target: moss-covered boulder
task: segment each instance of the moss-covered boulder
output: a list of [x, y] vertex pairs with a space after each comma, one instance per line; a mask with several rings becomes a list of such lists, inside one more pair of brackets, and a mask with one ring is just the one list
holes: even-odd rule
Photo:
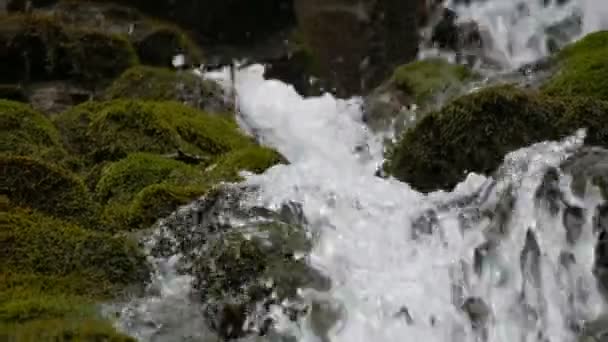
[[166, 182], [172, 184], [183, 184], [200, 182], [203, 177], [204, 169], [200, 167], [194, 167], [181, 162], [156, 155], [150, 154], [137, 153], [130, 155], [126, 158], [111, 164], [102, 171], [101, 177], [96, 189], [96, 195], [98, 199], [104, 203], [112, 200], [116, 201], [129, 200], [136, 194], [148, 185]]
[[132, 43], [142, 64], [166, 67], [172, 66], [173, 57], [181, 53], [185, 58], [185, 66], [198, 65], [203, 61], [203, 53], [188, 33], [177, 26], [145, 15], [137, 9], [125, 4], [109, 2], [69, 0], [63, 0], [52, 7], [53, 12], [62, 23], [72, 26], [85, 26], [93, 24], [98, 31], [122, 35]]
[[59, 133], [50, 120], [26, 104], [4, 100], [0, 100], [0, 154], [4, 154], [28, 156], [33, 156], [48, 160], [57, 160], [63, 158], [65, 154]]
[[225, 181], [229, 182], [241, 180], [239, 173], [243, 171], [259, 173], [276, 164], [284, 161], [280, 155], [274, 151], [263, 147], [253, 146], [236, 150], [221, 157], [212, 165], [206, 168], [204, 164], [192, 165], [163, 156], [143, 153], [136, 153], [103, 168], [96, 190], [96, 197], [105, 207], [103, 216], [106, 227], [111, 230], [119, 230], [143, 228], [152, 225], [157, 219], [168, 215], [180, 206], [188, 203], [206, 193], [219, 183]]
[[126, 71], [118, 78], [112, 84], [106, 91], [105, 97], [109, 99], [116, 99], [123, 98], [160, 101], [169, 100], [181, 102], [193, 107], [214, 112], [228, 112], [228, 107], [225, 101], [223, 91], [219, 85], [211, 81], [203, 79], [189, 72], [178, 72], [169, 69], [144, 66], [137, 66]]
[[[398, 67], [390, 78], [370, 94], [366, 99], [366, 106], [364, 119], [371, 129], [379, 131], [386, 130], [395, 119], [401, 119], [396, 128], [399, 132], [426, 112], [433, 109], [438, 109], [441, 104], [452, 97], [462, 94], [466, 88], [466, 84], [480, 78], [472, 70], [462, 65], [452, 64], [442, 59], [437, 58], [418, 61]], [[418, 108], [415, 112], [409, 110], [414, 105]]]
[[110, 323], [103, 320], [95, 306], [96, 301], [113, 298], [133, 284], [141, 288], [148, 279], [149, 269], [144, 256], [133, 243], [122, 238], [84, 229], [78, 226], [37, 213], [18, 209], [0, 212], [0, 256], [3, 261], [0, 265], [0, 335], [8, 336], [8, 340], [29, 341], [43, 341], [69, 338], [81, 341], [96, 341], [103, 337], [113, 341], [133, 341], [115, 332]]
[[35, 15], [31, 16], [22, 15], [0, 17], [0, 58], [3, 62], [0, 69], [4, 82], [23, 82], [68, 79], [96, 85], [105, 80], [112, 79], [129, 67], [138, 62], [137, 56], [130, 42], [121, 36], [88, 29], [76, 28], [67, 26], [52, 17]]
[[253, 140], [239, 132], [238, 126], [233, 119], [209, 114], [176, 102], [157, 102], [121, 100], [100, 103], [92, 102], [83, 104], [59, 115], [54, 121], [65, 137], [68, 150], [85, 155], [90, 162], [95, 164], [107, 160], [118, 160], [133, 152], [146, 152], [164, 154], [180, 151], [205, 158], [211, 158], [251, 144]]
[[579, 128], [588, 128], [586, 143], [593, 145], [608, 146], [608, 103], [587, 98], [570, 97], [556, 98], [528, 92], [509, 86], [500, 86], [483, 90], [460, 98], [447, 105], [442, 110], [428, 114], [413, 128], [404, 133], [395, 147], [389, 153], [385, 168], [388, 173], [422, 191], [429, 191], [441, 188], [450, 189], [466, 176], [467, 172], [490, 173], [503, 161], [504, 154], [539, 141], [559, 139], [572, 134]]
[[568, 46], [559, 52], [556, 58], [559, 70], [545, 85], [543, 89], [547, 94], [554, 95], [586, 96], [593, 97], [597, 99], [608, 100], [608, 31], [600, 31], [588, 35], [579, 41]]
[[26, 157], [2, 156], [0, 160], [0, 194], [5, 195], [13, 206], [31, 208], [58, 217], [86, 224], [94, 223], [95, 206], [88, 191], [81, 180], [70, 172], [55, 165]]

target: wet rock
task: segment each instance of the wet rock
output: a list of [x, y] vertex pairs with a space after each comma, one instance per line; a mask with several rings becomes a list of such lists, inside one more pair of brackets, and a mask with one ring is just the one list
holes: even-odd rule
[[520, 255], [520, 268], [524, 284], [529, 283], [535, 288], [540, 288], [541, 277], [540, 270], [540, 261], [541, 251], [537, 241], [536, 236], [532, 230], [529, 228], [526, 234], [524, 246]]
[[204, 315], [209, 321], [210, 327], [226, 339], [241, 337], [257, 332], [262, 334], [270, 329], [272, 322], [267, 314], [271, 306], [279, 305], [295, 319], [308, 310], [291, 310], [289, 305], [283, 306], [285, 299], [298, 303], [297, 289], [301, 288], [328, 289], [330, 280], [306, 264], [305, 257], [311, 247], [311, 242], [303, 227], [285, 221], [296, 221], [296, 204], [288, 205], [277, 212], [244, 204], [251, 189], [236, 186], [218, 189], [182, 211], [174, 214], [162, 223], [159, 235], [154, 238], [154, 255], [171, 255], [178, 253], [185, 256], [180, 271], [194, 275], [194, 294], [204, 305]]
[[535, 201], [544, 205], [553, 216], [557, 215], [561, 206], [563, 199], [563, 195], [559, 186], [559, 172], [557, 168], [551, 167], [546, 171], [540, 184], [535, 193]]
[[568, 243], [573, 244], [579, 239], [582, 233], [582, 230], [586, 220], [586, 214], [585, 209], [575, 206], [567, 206], [564, 211], [562, 221], [566, 230], [566, 236]]
[[605, 202], [597, 206], [595, 212], [593, 220], [593, 229], [594, 233], [598, 233], [602, 231], [608, 231], [608, 201]]
[[328, 80], [332, 86], [336, 87], [338, 96], [348, 96], [362, 93], [379, 85], [388, 75], [394, 67], [415, 59], [418, 46], [417, 23], [416, 15], [420, 1], [374, 0], [365, 0], [356, 2], [340, 0], [295, 0], [295, 9], [299, 25], [306, 42], [320, 66], [323, 78]]
[[608, 340], [608, 316], [602, 316], [596, 319], [585, 323], [582, 333], [578, 340], [580, 342], [602, 342]]
[[489, 318], [491, 313], [490, 309], [483, 299], [476, 297], [468, 297], [465, 301], [460, 309], [466, 313], [470, 320], [474, 329], [479, 329], [483, 327], [486, 323]]
[[428, 210], [412, 222], [412, 238], [417, 239], [421, 235], [431, 235], [439, 229], [439, 222], [437, 213], [433, 210]]
[[608, 150], [598, 147], [585, 147], [578, 151], [561, 165], [563, 172], [571, 174], [573, 178], [571, 188], [574, 194], [580, 197], [585, 197], [588, 185], [592, 184], [598, 186], [604, 198], [608, 199]]

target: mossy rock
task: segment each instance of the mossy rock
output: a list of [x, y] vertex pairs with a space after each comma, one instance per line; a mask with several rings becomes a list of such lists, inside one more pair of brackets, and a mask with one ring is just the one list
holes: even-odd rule
[[90, 194], [81, 180], [70, 172], [54, 165], [26, 157], [2, 156], [0, 160], [0, 193], [6, 196], [10, 201], [11, 205], [31, 208], [58, 217], [86, 224], [92, 224], [96, 210]]
[[559, 71], [544, 85], [543, 90], [548, 94], [562, 96], [566, 95], [575, 96], [587, 96], [603, 100], [608, 100], [608, 31], [600, 31], [588, 35], [579, 41], [568, 46], [558, 53], [556, 59], [559, 65]]
[[284, 164], [288, 162], [284, 157], [274, 150], [260, 146], [252, 145], [252, 146], [233, 151], [219, 158], [215, 164], [208, 169], [208, 176], [210, 180], [215, 182], [220, 181], [242, 181], [240, 174], [241, 171], [247, 171], [258, 174], [263, 172], [267, 169], [277, 164]]
[[0, 154], [5, 154], [37, 157], [49, 160], [57, 160], [65, 157], [65, 152], [62, 145], [59, 133], [50, 120], [38, 112], [34, 110], [28, 105], [22, 103], [4, 100], [0, 100], [0, 146]]
[[474, 79], [478, 76], [467, 67], [462, 65], [452, 64], [442, 59], [429, 59], [411, 63], [398, 67], [394, 72], [392, 81], [397, 89], [414, 98], [414, 103], [420, 106], [424, 105], [435, 96], [445, 92], [455, 91], [466, 82]]
[[129, 286], [143, 287], [149, 276], [149, 270], [145, 257], [134, 243], [123, 238], [84, 229], [73, 224], [34, 212], [17, 209], [0, 212], [0, 256], [3, 261], [0, 267], [0, 335], [8, 336], [8, 340], [25, 341], [96, 341], [100, 339], [110, 341], [132, 341], [128, 337], [118, 334], [110, 324], [99, 316], [95, 303], [101, 300], [107, 300], [121, 294]]
[[449, 104], [440, 111], [431, 113], [425, 117], [412, 129], [405, 132], [398, 142], [388, 154], [385, 171], [421, 191], [430, 191], [438, 189], [451, 189], [470, 172], [489, 173], [498, 167], [507, 153], [540, 141], [560, 139], [573, 133], [580, 128], [588, 128], [586, 144], [608, 146], [608, 103], [587, 98], [570, 97], [566, 98], [555, 98], [533, 93], [528, 93], [511, 86], [500, 86], [483, 90], [460, 98]]
[[[51, 277], [70, 277], [75, 281], [80, 281], [79, 285], [72, 285], [91, 292], [104, 293], [108, 295], [130, 284], [140, 284], [147, 280], [149, 270], [147, 266], [145, 257], [139, 250], [136, 244], [123, 238], [104, 233], [84, 229], [76, 225], [40, 214], [21, 210], [0, 213], [2, 228], [0, 235], [3, 247], [1, 253], [3, 262], [0, 266], [0, 274], [27, 274]], [[98, 290], [89, 288], [93, 281], [97, 281]]]
[[181, 102], [193, 107], [204, 109], [219, 110], [226, 109], [224, 105], [223, 92], [219, 85], [209, 80], [204, 80], [197, 76], [189, 72], [185, 71], [177, 72], [171, 69], [142, 66], [136, 66], [126, 71], [118, 78], [113, 83], [106, 91], [105, 97], [109, 100], [123, 98], [159, 101], [169, 100]]
[[35, 15], [0, 16], [0, 57], [3, 61], [0, 71], [4, 82], [19, 82], [57, 80], [73, 80], [87, 84], [96, 86], [105, 80], [113, 79], [126, 69], [138, 63], [138, 58], [130, 42], [120, 35], [109, 34], [98, 31], [75, 28], [64, 25], [52, 17]]
[[93, 165], [101, 162], [121, 159], [130, 153], [139, 152], [147, 152], [160, 154], [173, 153], [180, 151], [205, 158], [211, 158], [251, 144], [253, 140], [241, 133], [235, 121], [230, 118], [211, 115], [176, 102], [156, 102], [132, 100], [117, 100], [99, 103], [85, 103], [59, 115], [54, 121], [64, 136], [69, 150], [85, 155]]
[[131, 154], [126, 158], [105, 167], [101, 173], [101, 177], [96, 189], [96, 198], [106, 205], [103, 216], [106, 227], [111, 230], [119, 230], [145, 228], [151, 225], [159, 218], [166, 217], [180, 206], [184, 205], [205, 194], [220, 182], [232, 182], [241, 180], [240, 171], [259, 173], [284, 160], [277, 152], [267, 148], [255, 145], [236, 150], [220, 157], [215, 164], [205, 169], [203, 165], [190, 165], [158, 155], [142, 153]]
[[128, 217], [129, 225], [133, 227], [149, 227], [159, 218], [167, 217], [179, 207], [189, 203], [208, 192], [209, 188], [203, 185], [179, 186], [167, 184], [155, 184], [147, 187], [138, 193], [129, 206]]
[[[416, 123], [420, 118], [430, 111], [437, 109], [445, 101], [463, 93], [467, 84], [480, 78], [479, 76], [466, 66], [449, 63], [443, 59], [433, 58], [403, 65], [395, 69], [392, 76], [385, 82], [371, 93], [366, 99], [366, 106], [364, 116], [364, 120], [373, 131], [387, 131], [394, 122], [396, 131], [400, 132]], [[419, 108], [414, 112], [405, 110], [413, 105]]]
[[151, 154], [139, 153], [135, 153], [130, 155], [126, 158], [107, 166], [102, 172], [101, 178], [96, 189], [96, 196], [103, 203], [110, 201], [127, 201], [133, 199], [135, 195], [149, 185], [161, 183], [176, 184], [184, 184], [202, 182], [204, 171], [201, 167], [193, 167], [182, 162]]
[[203, 62], [203, 54], [201, 50], [188, 34], [176, 26], [164, 23], [151, 21], [143, 24], [146, 26], [145, 32], [138, 37], [134, 39], [134, 45], [140, 59], [143, 64], [162, 67], [170, 67], [175, 56], [179, 54], [184, 57], [184, 66], [197, 66]]

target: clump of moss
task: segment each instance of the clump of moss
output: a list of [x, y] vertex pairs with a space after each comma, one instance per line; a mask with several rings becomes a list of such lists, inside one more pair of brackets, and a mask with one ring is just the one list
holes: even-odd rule
[[102, 172], [101, 179], [97, 185], [96, 192], [97, 198], [103, 202], [111, 200], [118, 201], [131, 200], [139, 191], [143, 190], [146, 186], [159, 183], [178, 184], [184, 184], [200, 182], [203, 178], [203, 170], [178, 161], [151, 154], [140, 153], [136, 153], [106, 167]]
[[608, 31], [600, 31], [588, 35], [579, 41], [566, 47], [558, 54], [556, 59], [559, 65], [559, 71], [544, 85], [543, 89], [547, 94], [554, 95], [589, 96], [597, 99], [608, 100]]
[[3, 248], [0, 252], [3, 262], [0, 266], [0, 274], [29, 274], [38, 276], [69, 277], [73, 280], [79, 282], [81, 286], [75, 285], [83, 290], [91, 291], [88, 286], [95, 280], [100, 288], [107, 284], [110, 287], [92, 291], [109, 295], [128, 285], [145, 281], [149, 275], [145, 258], [136, 245], [122, 238], [99, 232], [87, 230], [73, 224], [36, 213], [32, 213], [21, 210], [0, 213], [2, 229], [0, 235]]
[[123, 98], [147, 100], [160, 101], [176, 101], [185, 103], [193, 107], [203, 108], [207, 103], [215, 101], [221, 102], [222, 92], [218, 85], [210, 81], [202, 79], [189, 72], [178, 72], [169, 69], [144, 66], [137, 66], [126, 71], [117, 79], [113, 83], [106, 91], [106, 97], [109, 99], [116, 99]]
[[0, 100], [0, 153], [5, 154], [40, 157], [44, 159], [55, 160], [63, 158], [66, 152], [63, 150], [58, 130], [53, 125], [51, 121], [38, 112], [34, 110], [28, 105], [22, 103], [4, 100]]
[[59, 217], [87, 224], [91, 223], [95, 212], [95, 207], [87, 190], [82, 181], [68, 171], [48, 163], [26, 157], [2, 156], [0, 160], [0, 192], [10, 200], [11, 205], [31, 208]]
[[510, 86], [501, 86], [486, 89], [474, 94], [461, 97], [437, 112], [433, 112], [425, 117], [412, 129], [405, 132], [393, 150], [389, 152], [385, 170], [399, 179], [422, 191], [453, 188], [469, 172], [490, 173], [501, 163], [505, 154], [519, 148], [541, 141], [558, 139], [571, 134], [579, 128], [588, 128], [587, 143], [607, 146], [608, 103], [581, 98], [554, 98], [532, 93], [527, 93]]
[[0, 265], [0, 330], [9, 340], [28, 341], [62, 340], [93, 341], [99, 338], [120, 341], [132, 341], [128, 337], [118, 334], [108, 322], [100, 318], [94, 305], [95, 301], [112, 298], [131, 285], [143, 286], [149, 274], [145, 258], [135, 244], [123, 238], [84, 229], [78, 226], [34, 212], [17, 209], [0, 212], [0, 258], [4, 261]]
[[398, 67], [394, 72], [392, 80], [397, 89], [414, 98], [416, 104], [422, 105], [429, 101], [435, 95], [448, 91], [453, 91], [467, 81], [473, 80], [476, 76], [467, 66], [452, 64], [442, 59], [429, 59], [411, 63]]
[[41, 81], [57, 79], [70, 79], [81, 82], [88, 83], [95, 82], [95, 85], [106, 80], [114, 78], [127, 68], [138, 63], [138, 58], [132, 46], [124, 37], [92, 30], [85, 30], [64, 25], [54, 18], [49, 16], [31, 15], [15, 15], [0, 18], [0, 46], [4, 56], [0, 71], [4, 80], [10, 82], [33, 81]]
[[[56, 124], [65, 135], [70, 148], [86, 155], [93, 164], [108, 160], [117, 160], [132, 152], [146, 152], [164, 154], [179, 151], [199, 156], [203, 158], [217, 156], [238, 148], [250, 145], [253, 141], [241, 133], [235, 121], [229, 118], [212, 115], [197, 110], [176, 102], [154, 102], [130, 100], [115, 100], [101, 103], [86, 103], [59, 115], [56, 119]], [[74, 127], [82, 128], [74, 131]]]
[[147, 187], [138, 193], [129, 207], [128, 216], [128, 221], [131, 226], [136, 227], [144, 227], [151, 226], [160, 217], [167, 217], [180, 206], [185, 205], [208, 192], [209, 188], [204, 185], [178, 186], [167, 184], [155, 184]]
[[286, 163], [284, 157], [275, 151], [265, 147], [252, 145], [252, 146], [237, 150], [227, 154], [218, 159], [217, 163], [211, 166], [208, 172], [209, 179], [216, 181], [238, 181], [242, 180], [239, 174], [242, 171], [248, 171], [254, 173], [261, 173], [272, 166], [281, 163]]

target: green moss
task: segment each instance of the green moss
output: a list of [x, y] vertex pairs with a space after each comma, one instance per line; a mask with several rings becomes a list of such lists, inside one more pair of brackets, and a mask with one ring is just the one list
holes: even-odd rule
[[0, 154], [6, 154], [38, 157], [51, 160], [55, 160], [64, 157], [65, 153], [62, 146], [59, 133], [50, 121], [41, 114], [34, 110], [28, 105], [22, 103], [4, 100], [0, 100]]
[[552, 95], [589, 96], [597, 99], [608, 100], [608, 31], [600, 31], [588, 35], [579, 41], [564, 48], [557, 56], [557, 61], [559, 64], [559, 70], [555, 76], [550, 79], [543, 89], [546, 93]]
[[131, 341], [116, 332], [109, 322], [102, 320], [97, 313], [95, 302], [112, 298], [131, 285], [143, 286], [149, 274], [145, 258], [135, 244], [123, 238], [87, 230], [73, 224], [37, 213], [18, 209], [0, 212], [0, 260], [0, 335], [16, 341], [94, 341], [101, 340]]
[[[67, 137], [67, 142], [73, 145], [68, 148], [84, 153], [93, 164], [108, 160], [117, 160], [132, 152], [174, 153], [178, 150], [203, 157], [213, 157], [250, 144], [252, 140], [241, 133], [235, 121], [228, 118], [208, 114], [175, 102], [157, 102], [122, 100], [115, 100], [101, 103], [86, 103], [59, 115], [56, 119], [56, 124]], [[73, 127], [82, 128], [75, 131]]]
[[187, 72], [178, 72], [168, 69], [143, 66], [137, 66], [126, 71], [106, 90], [106, 98], [111, 99], [126, 98], [158, 101], [173, 100], [177, 101], [184, 100], [189, 97], [200, 97], [210, 85], [191, 73]]
[[149, 185], [161, 183], [174, 184], [184, 184], [200, 182], [203, 178], [203, 173], [202, 169], [193, 167], [182, 162], [166, 158], [156, 155], [140, 153], [130, 155], [124, 159], [108, 166], [102, 171], [101, 179], [97, 185], [96, 194], [99, 199], [104, 203], [110, 200], [119, 201], [130, 201], [140, 191]]
[[4, 81], [14, 82], [29, 81], [43, 81], [57, 79], [69, 79], [97, 86], [101, 82], [115, 77], [128, 67], [138, 63], [137, 56], [132, 46], [124, 37], [93, 30], [66, 26], [51, 16], [27, 15], [17, 15], [0, 17], [0, 46], [4, 54], [3, 62], [0, 69]]
[[118, 333], [109, 322], [96, 318], [82, 318], [80, 319], [58, 319], [40, 320], [19, 324], [4, 324], [0, 323], [0, 337], [5, 336], [7, 341], [32, 342], [54, 341], [55, 342], [95, 342], [99, 341], [118, 342], [136, 342], [136, 339], [123, 335]]
[[128, 221], [131, 226], [136, 227], [147, 227], [152, 225], [158, 218], [167, 217], [180, 206], [185, 205], [191, 202], [195, 199], [205, 194], [209, 190], [205, 185], [178, 186], [166, 184], [155, 184], [147, 187], [137, 194], [129, 207], [128, 216]]
[[554, 98], [532, 93], [528, 93], [509, 86], [502, 86], [483, 90], [477, 93], [461, 97], [437, 112], [433, 112], [424, 118], [412, 129], [405, 132], [393, 150], [389, 152], [385, 170], [399, 179], [422, 191], [431, 191], [439, 188], [450, 189], [465, 177], [467, 172], [489, 173], [496, 169], [502, 161], [505, 154], [522, 147], [541, 141], [558, 139], [574, 133], [577, 128], [588, 128], [587, 144], [608, 146], [608, 103], [584, 98]]
[[261, 173], [272, 166], [281, 163], [287, 163], [283, 156], [271, 149], [260, 146], [256, 146], [252, 146], [238, 150], [225, 155], [218, 160], [216, 164], [211, 166], [208, 172], [209, 178], [214, 181], [239, 181], [243, 179], [239, 176], [240, 171], [248, 171], [254, 173]]
[[143, 282], [148, 275], [145, 258], [139, 251], [136, 245], [122, 238], [99, 232], [86, 230], [70, 223], [39, 214], [16, 210], [0, 214], [0, 243], [3, 247], [0, 252], [3, 262], [0, 266], [0, 273], [11, 274], [29, 274], [51, 277], [71, 277], [75, 280], [82, 279], [81, 286], [75, 286], [92, 291], [88, 288], [92, 281], [98, 281], [98, 286], [111, 283], [111, 287], [103, 290], [108, 294], [127, 285]]
[[428, 59], [407, 64], [397, 68], [393, 75], [393, 81], [398, 89], [409, 95], [414, 97], [415, 101], [418, 105], [423, 105], [435, 95], [448, 91], [452, 91], [466, 81], [474, 79], [477, 76], [469, 69], [462, 65], [451, 64], [442, 59]]
[[7, 196], [12, 205], [31, 208], [59, 217], [87, 224], [92, 223], [95, 207], [87, 190], [82, 181], [68, 171], [48, 163], [25, 157], [8, 157], [0, 157], [0, 191]]

